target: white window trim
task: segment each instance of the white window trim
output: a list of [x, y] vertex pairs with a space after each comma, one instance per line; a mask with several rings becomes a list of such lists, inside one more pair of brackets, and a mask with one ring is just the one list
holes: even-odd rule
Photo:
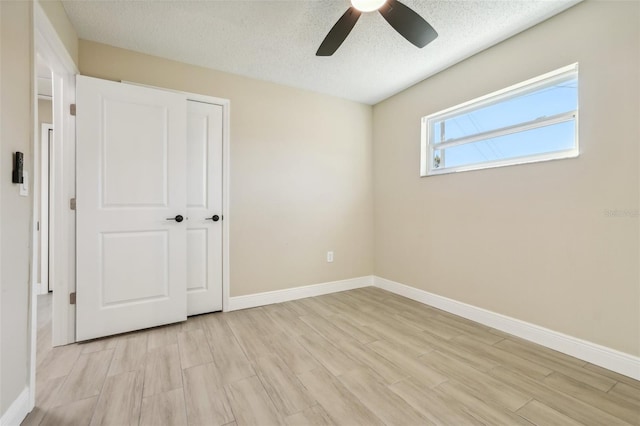
[[[578, 122], [578, 107], [572, 111], [500, 128], [478, 133], [460, 138], [447, 140], [438, 144], [430, 144], [432, 121], [442, 121], [455, 116], [493, 104], [501, 102], [506, 98], [521, 95], [538, 90], [542, 86], [556, 84], [561, 81], [575, 78], [578, 71], [578, 62], [570, 65], [474, 99], [436, 113], [423, 117], [421, 125], [421, 148], [420, 173], [422, 177], [473, 170], [506, 166], [561, 159], [579, 157]], [[494, 161], [487, 161], [455, 167], [433, 168], [433, 156], [435, 151], [461, 145], [556, 124], [574, 119], [575, 127], [575, 143], [573, 149], [529, 155]]]

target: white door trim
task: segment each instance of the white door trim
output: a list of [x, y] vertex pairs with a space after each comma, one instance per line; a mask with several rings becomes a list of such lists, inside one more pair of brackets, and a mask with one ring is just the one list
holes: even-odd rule
[[223, 312], [231, 311], [230, 302], [230, 217], [229, 211], [230, 201], [230, 100], [216, 97], [175, 90], [129, 81], [120, 81], [123, 83], [153, 88], [181, 93], [186, 95], [188, 100], [219, 105], [223, 107], [223, 157], [222, 161], [223, 175], [223, 191], [222, 212], [223, 218], [222, 222], [223, 232], [222, 266], [223, 270]]
[[[58, 130], [54, 133], [54, 145], [60, 148], [53, 151], [51, 162], [52, 190], [50, 196], [50, 220], [54, 225], [50, 234], [50, 256], [54, 261], [50, 270], [50, 279], [54, 280], [56, 291], [53, 298], [52, 317], [52, 342], [54, 346], [67, 344], [74, 341], [75, 310], [68, 305], [68, 294], [75, 289], [75, 214], [68, 209], [68, 198], [75, 196], [75, 121], [68, 113], [70, 104], [75, 102], [75, 79], [78, 69], [38, 1], [33, 3], [33, 68], [32, 75], [33, 87], [37, 87], [36, 57], [41, 58], [52, 70], [54, 97], [52, 104], [53, 121]], [[29, 378], [29, 411], [35, 406], [36, 345], [37, 323], [37, 300], [35, 264], [32, 250], [31, 257], [30, 321], [29, 338], [30, 343]], [[34, 153], [39, 153], [38, 121], [37, 114], [33, 114], [33, 145]], [[37, 238], [36, 228], [38, 219], [35, 208], [32, 220], [32, 231], [33, 239]], [[34, 179], [34, 199], [40, 196], [39, 182]], [[33, 110], [37, 111], [37, 94], [33, 90]], [[37, 171], [35, 155], [32, 170]]]
[[54, 95], [52, 105], [54, 126], [57, 130], [54, 134], [54, 149], [51, 154], [50, 217], [51, 228], [50, 237], [50, 278], [53, 282], [55, 290], [52, 302], [52, 341], [54, 346], [64, 345], [75, 341], [75, 308], [69, 304], [69, 293], [75, 291], [75, 213], [69, 209], [69, 200], [75, 196], [75, 118], [69, 114], [69, 105], [75, 102], [75, 76], [78, 70], [38, 2], [34, 2], [34, 36], [36, 52], [51, 69]]

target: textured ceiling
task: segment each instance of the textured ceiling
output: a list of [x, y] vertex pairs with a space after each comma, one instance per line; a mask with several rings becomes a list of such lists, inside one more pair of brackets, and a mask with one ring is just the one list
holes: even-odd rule
[[364, 13], [344, 43], [332, 57], [316, 57], [315, 52], [329, 30], [350, 5], [349, 0], [225, 1], [148, 0], [144, 1], [72, 1], [62, 1], [66, 11], [80, 38], [214, 69], [323, 93], [369, 104], [374, 104], [474, 54], [546, 19], [575, 4], [581, 0], [506, 0], [496, 1], [474, 0], [401, 0], [427, 20], [440, 35], [436, 40], [420, 50], [394, 31], [378, 12]]

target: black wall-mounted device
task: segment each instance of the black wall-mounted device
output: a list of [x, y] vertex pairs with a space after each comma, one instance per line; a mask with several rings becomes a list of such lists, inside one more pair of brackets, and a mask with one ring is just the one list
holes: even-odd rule
[[12, 177], [12, 183], [20, 184], [24, 183], [23, 170], [24, 158], [24, 154], [21, 152], [15, 152], [14, 157], [14, 167]]

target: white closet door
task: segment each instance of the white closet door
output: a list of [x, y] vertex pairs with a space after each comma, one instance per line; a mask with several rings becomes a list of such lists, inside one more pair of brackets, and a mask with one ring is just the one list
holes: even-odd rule
[[77, 81], [77, 290], [77, 341], [161, 325], [186, 319], [186, 285], [187, 221], [174, 220], [186, 215], [186, 99], [184, 95], [131, 85], [78, 76]]
[[188, 112], [187, 127], [187, 203], [188, 207], [187, 240], [187, 306], [188, 316], [222, 310], [222, 151], [223, 122], [222, 106], [218, 105], [189, 101], [187, 108]]

